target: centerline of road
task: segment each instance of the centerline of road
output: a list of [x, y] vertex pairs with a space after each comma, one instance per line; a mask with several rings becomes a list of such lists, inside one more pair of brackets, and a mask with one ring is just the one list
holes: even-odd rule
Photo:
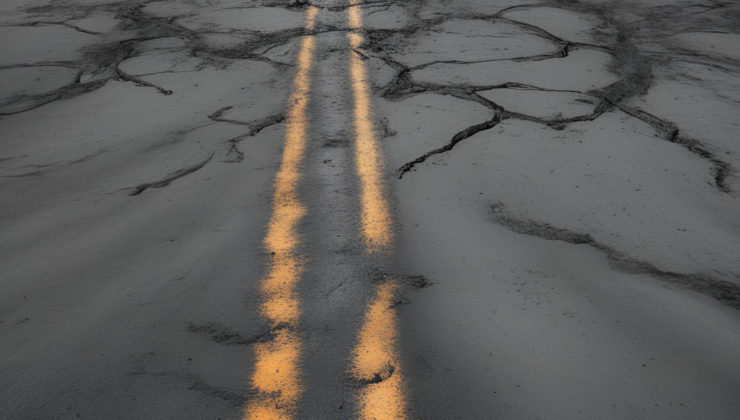
[[[400, 359], [396, 346], [398, 331], [392, 300], [398, 286], [395, 280], [389, 280], [377, 287], [377, 295], [369, 306], [353, 352], [351, 372], [354, 378], [366, 384], [359, 394], [359, 418], [370, 420], [404, 419], [406, 410], [406, 402], [403, 388], [404, 380], [401, 371]], [[355, 154], [355, 164], [361, 187], [361, 213], [362, 233], [367, 253], [386, 252], [391, 250], [393, 238], [392, 221], [383, 178], [384, 167], [383, 156], [375, 133], [372, 112], [372, 99], [365, 62], [359, 54], [350, 53], [350, 70], [354, 100]], [[362, 31], [362, 12], [360, 0], [351, 0], [348, 15], [349, 27], [354, 31], [347, 34], [352, 51], [361, 47], [365, 40]]]
[[[292, 92], [287, 104], [283, 155], [275, 179], [271, 217], [263, 244], [270, 257], [268, 267], [261, 282], [262, 305], [261, 314], [270, 324], [273, 340], [255, 344], [255, 365], [251, 380], [252, 395], [247, 402], [244, 411], [244, 419], [291, 419], [296, 417], [303, 390], [300, 365], [303, 344], [298, 328], [301, 312], [301, 301], [296, 288], [305, 270], [306, 261], [299, 251], [301, 238], [297, 228], [308, 211], [298, 195], [302, 167], [310, 135], [310, 127], [307, 109], [310, 99], [311, 77], [316, 47], [316, 35], [308, 34], [302, 38]], [[351, 0], [348, 10], [350, 57], [349, 66], [353, 99], [354, 155], [356, 172], [360, 185], [360, 232], [366, 256], [391, 252], [393, 240], [392, 219], [385, 189], [383, 155], [375, 133], [371, 93], [365, 61], [355, 52], [364, 42], [362, 31], [362, 10], [359, 0]], [[348, 369], [349, 376], [364, 385], [357, 393], [358, 417], [362, 419], [405, 419], [407, 409], [399, 356], [396, 345], [398, 335], [395, 311], [392, 304], [398, 285], [395, 280], [389, 280], [376, 287], [375, 296], [368, 305]], [[307, 7], [305, 14], [305, 30], [314, 31], [319, 8]]]
[[[250, 383], [256, 395], [249, 400], [245, 409], [245, 419], [281, 419], [292, 418], [297, 408], [302, 392], [300, 377], [300, 361], [302, 342], [297, 330], [300, 314], [300, 299], [295, 289], [304, 269], [304, 259], [298, 252], [300, 238], [296, 228], [307, 212], [298, 194], [298, 187], [301, 176], [301, 168], [308, 140], [309, 122], [306, 111], [309, 102], [310, 80], [316, 41], [314, 36], [304, 36], [298, 56], [297, 71], [293, 84], [293, 91], [288, 102], [285, 126], [285, 143], [280, 167], [275, 180], [272, 213], [264, 243], [265, 249], [270, 255], [268, 269], [262, 281], [261, 288], [263, 299], [261, 313], [269, 322], [275, 338], [271, 341], [255, 344], [255, 368]], [[318, 9], [311, 7], [306, 10], [306, 30], [313, 30]]]

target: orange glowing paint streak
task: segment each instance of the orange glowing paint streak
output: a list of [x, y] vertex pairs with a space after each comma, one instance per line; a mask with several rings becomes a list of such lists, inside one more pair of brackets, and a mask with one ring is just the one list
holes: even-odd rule
[[[298, 195], [298, 184], [301, 178], [301, 167], [308, 139], [309, 124], [306, 111], [309, 100], [310, 75], [315, 47], [315, 37], [310, 35], [303, 38], [298, 56], [297, 73], [294, 79], [293, 92], [289, 100], [285, 126], [285, 141], [281, 164], [275, 180], [272, 215], [264, 242], [264, 247], [271, 256], [267, 272], [261, 283], [262, 298], [261, 315], [270, 322], [274, 337], [271, 341], [255, 344], [255, 369], [251, 378], [251, 386], [255, 394], [248, 402], [244, 412], [244, 419], [294, 419], [303, 390], [301, 382], [299, 365], [302, 347], [302, 340], [295, 331], [300, 317], [300, 300], [295, 289], [303, 271], [303, 258], [297, 253], [300, 240], [296, 227], [307, 212]], [[313, 30], [318, 9], [311, 7], [306, 10], [306, 30]]]
[[[374, 131], [372, 115], [372, 101], [365, 64], [358, 54], [352, 53], [350, 61], [350, 69], [354, 102], [355, 154], [356, 167], [361, 186], [361, 218], [363, 238], [367, 249], [371, 252], [381, 251], [388, 248], [392, 241], [392, 221], [383, 181], [383, 171], [384, 165], [381, 150]], [[356, 31], [362, 27], [362, 18], [358, 0], [352, 0], [350, 4], [354, 6], [348, 9], [349, 26]], [[364, 41], [363, 35], [356, 33], [348, 33], [351, 49], [358, 49]]]
[[[352, 365], [349, 371], [350, 375], [365, 385], [358, 393], [359, 418], [365, 420], [401, 420], [406, 418], [407, 406], [404, 390], [404, 381], [397, 346], [398, 329], [393, 301], [398, 285], [395, 281], [389, 281], [377, 287], [377, 295], [370, 303], [352, 355]], [[371, 96], [365, 64], [358, 54], [351, 52], [350, 69], [354, 99], [355, 159], [361, 186], [361, 212], [362, 232], [367, 254], [389, 250], [392, 244], [392, 221], [383, 181], [383, 164], [382, 153], [374, 132], [371, 103]], [[363, 36], [358, 32], [362, 27], [362, 18], [359, 0], [351, 0], [348, 12], [349, 27], [356, 31], [347, 35], [353, 50], [360, 48], [364, 41]]]

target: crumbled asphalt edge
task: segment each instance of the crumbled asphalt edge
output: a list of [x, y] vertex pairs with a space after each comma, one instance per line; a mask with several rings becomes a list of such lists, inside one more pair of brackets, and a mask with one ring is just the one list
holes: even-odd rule
[[547, 240], [564, 242], [576, 245], [588, 245], [601, 252], [606, 256], [612, 268], [621, 272], [631, 274], [644, 274], [659, 280], [707, 295], [729, 306], [740, 310], [740, 285], [699, 273], [691, 274], [685, 274], [662, 270], [650, 262], [640, 260], [633, 258], [610, 246], [597, 241], [590, 235], [575, 232], [523, 217], [516, 216], [509, 212], [503, 203], [498, 202], [490, 205], [490, 217], [493, 222], [514, 232], [525, 235], [534, 236]]
[[[681, 146], [694, 155], [711, 163], [715, 188], [724, 193], [732, 192], [726, 180], [735, 171], [729, 163], [723, 160], [703, 142], [680, 135], [675, 124], [623, 104], [629, 99], [646, 94], [653, 83], [653, 60], [650, 55], [641, 53], [634, 42], [635, 28], [615, 19], [610, 9], [613, 5], [586, 5], [568, 1], [512, 6], [490, 16], [447, 15], [443, 17], [425, 20], [417, 19], [416, 23], [405, 29], [398, 31], [381, 30], [369, 31], [369, 41], [365, 47], [397, 72], [396, 76], [386, 87], [381, 96], [389, 100], [398, 100], [422, 93], [431, 92], [439, 94], [466, 93], [457, 97], [483, 103], [477, 92], [495, 89], [523, 89], [543, 91], [561, 91], [514, 83], [485, 86], [455, 85], [441, 85], [414, 82], [412, 72], [435, 64], [443, 63], [464, 65], [488, 61], [524, 61], [554, 59], [567, 57], [570, 50], [589, 49], [610, 53], [613, 58], [608, 69], [619, 77], [618, 81], [604, 88], [583, 93], [598, 100], [593, 113], [569, 118], [543, 119], [509, 111], [490, 101], [485, 105], [494, 111], [492, 119], [469, 127], [456, 134], [447, 145], [424, 154], [400, 167], [397, 171], [399, 178], [433, 155], [449, 152], [460, 142], [478, 133], [492, 128], [507, 119], [518, 119], [539, 123], [560, 131], [571, 123], [592, 121], [609, 111], [617, 109], [652, 126], [659, 138]], [[556, 44], [557, 48], [551, 53], [504, 60], [461, 61], [457, 60], [436, 61], [409, 68], [383, 52], [394, 49], [395, 44], [403, 43], [397, 38], [400, 33], [406, 40], [421, 31], [428, 31], [446, 20], [467, 18], [492, 21], [507, 21]], [[539, 7], [555, 7], [593, 14], [618, 32], [609, 47], [568, 41], [560, 38], [536, 26], [504, 18], [505, 13], [517, 9], [529, 9]], [[667, 132], [666, 127], [673, 128]]]

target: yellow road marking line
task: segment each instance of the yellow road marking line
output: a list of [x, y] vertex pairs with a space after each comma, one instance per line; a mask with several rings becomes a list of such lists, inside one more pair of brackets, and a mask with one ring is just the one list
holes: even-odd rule
[[377, 295], [368, 307], [363, 325], [358, 336], [358, 341], [353, 352], [353, 365], [350, 372], [355, 379], [366, 384], [359, 394], [359, 414], [361, 419], [378, 420], [406, 419], [406, 399], [404, 393], [404, 382], [399, 355], [396, 349], [397, 332], [396, 317], [393, 301], [398, 286], [395, 281], [389, 281], [377, 287]]
[[[264, 244], [266, 251], [271, 255], [268, 269], [261, 285], [261, 292], [264, 300], [261, 309], [261, 315], [269, 321], [275, 338], [268, 342], [255, 344], [255, 369], [250, 382], [256, 395], [248, 401], [244, 413], [244, 419], [293, 419], [303, 391], [301, 383], [299, 362], [301, 357], [302, 341], [295, 329], [300, 316], [300, 299], [295, 289], [304, 268], [304, 261], [297, 248], [300, 243], [297, 227], [307, 210], [298, 197], [298, 184], [301, 178], [301, 167], [308, 139], [309, 123], [306, 110], [309, 100], [310, 78], [315, 48], [315, 37], [310, 35], [303, 38], [298, 56], [298, 70], [294, 80], [292, 95], [289, 100], [285, 126], [285, 141], [281, 164], [275, 179], [272, 214]], [[313, 30], [319, 9], [311, 7], [306, 10], [306, 30]]]
[[[399, 354], [396, 348], [398, 332], [395, 310], [392, 306], [394, 296], [398, 288], [396, 281], [391, 280], [377, 287], [377, 295], [369, 305], [353, 352], [350, 373], [355, 379], [365, 384], [358, 396], [359, 418], [365, 420], [378, 420], [405, 419], [407, 407]], [[370, 254], [390, 250], [393, 238], [391, 217], [383, 180], [384, 164], [379, 144], [375, 135], [371, 105], [372, 101], [365, 63], [359, 55], [351, 51], [350, 70], [354, 98], [355, 160], [361, 187], [361, 215], [362, 231], [366, 252]], [[364, 42], [363, 36], [358, 32], [362, 27], [362, 13], [358, 0], [351, 0], [348, 15], [349, 27], [355, 31], [348, 34], [350, 45], [353, 50], [358, 49]]]
[[[389, 249], [392, 242], [392, 222], [388, 202], [385, 195], [385, 188], [383, 180], [383, 172], [384, 164], [381, 151], [374, 131], [371, 105], [372, 101], [365, 62], [356, 54], [351, 53], [350, 64], [351, 81], [354, 99], [355, 156], [357, 173], [360, 179], [361, 189], [361, 218], [363, 238], [368, 252], [375, 252]], [[349, 25], [351, 29], [357, 30], [362, 28], [362, 17], [358, 0], [351, 0], [350, 4], [354, 6], [348, 9]], [[365, 40], [360, 33], [355, 32], [347, 34], [353, 50], [359, 48]]]

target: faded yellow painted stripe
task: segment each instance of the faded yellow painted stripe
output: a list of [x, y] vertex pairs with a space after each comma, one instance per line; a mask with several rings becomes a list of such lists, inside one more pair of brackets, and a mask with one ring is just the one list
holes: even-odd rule
[[[300, 367], [302, 341], [296, 330], [300, 315], [300, 301], [296, 288], [304, 269], [304, 260], [297, 250], [301, 240], [296, 228], [307, 211], [298, 194], [298, 185], [302, 176], [301, 169], [309, 136], [309, 123], [307, 109], [309, 100], [310, 78], [315, 48], [315, 36], [309, 35], [302, 39], [292, 93], [287, 105], [284, 148], [280, 167], [275, 179], [272, 213], [264, 243], [265, 250], [271, 255], [268, 268], [261, 285], [262, 300], [261, 315], [268, 320], [273, 331], [274, 339], [268, 342], [255, 344], [255, 368], [251, 378], [251, 384], [254, 394], [248, 401], [244, 411], [244, 418], [252, 420], [273, 419], [293, 419], [296, 415], [297, 407], [303, 391]], [[313, 30], [319, 8], [307, 8], [305, 26], [307, 30]]]
[[[401, 420], [407, 417], [407, 406], [403, 373], [397, 348], [398, 329], [395, 310], [392, 305], [398, 286], [397, 281], [389, 281], [377, 287], [375, 296], [368, 306], [353, 352], [350, 374], [364, 385], [357, 395], [360, 420]], [[372, 98], [365, 63], [358, 54], [351, 52], [350, 73], [354, 98], [355, 158], [356, 168], [361, 186], [361, 212], [362, 234], [367, 254], [390, 250], [393, 242], [392, 221], [383, 179], [384, 165], [381, 149], [375, 134], [372, 110]], [[351, 0], [348, 15], [349, 27], [355, 31], [347, 35], [352, 50], [359, 49], [365, 40], [359, 31], [362, 27], [362, 13], [358, 0]]]
[[[392, 228], [392, 221], [388, 201], [385, 193], [383, 156], [375, 133], [372, 110], [372, 100], [365, 63], [357, 54], [351, 52], [350, 65], [351, 82], [354, 98], [354, 122], [356, 171], [360, 180], [361, 194], [361, 215], [362, 233], [366, 248], [371, 253], [389, 249], [393, 239]], [[347, 9], [350, 29], [359, 30], [362, 26], [361, 6], [357, 6], [358, 0], [352, 0], [351, 4], [356, 5]], [[353, 50], [359, 48], [365, 40], [360, 33], [354, 32], [348, 34], [350, 45]]]
[[405, 419], [407, 410], [404, 389], [404, 379], [396, 342], [398, 333], [395, 310], [392, 302], [399, 285], [394, 281], [389, 281], [377, 287], [377, 294], [368, 306], [353, 354], [353, 365], [350, 371], [354, 378], [366, 385], [359, 391], [358, 402], [360, 419], [377, 420]]

